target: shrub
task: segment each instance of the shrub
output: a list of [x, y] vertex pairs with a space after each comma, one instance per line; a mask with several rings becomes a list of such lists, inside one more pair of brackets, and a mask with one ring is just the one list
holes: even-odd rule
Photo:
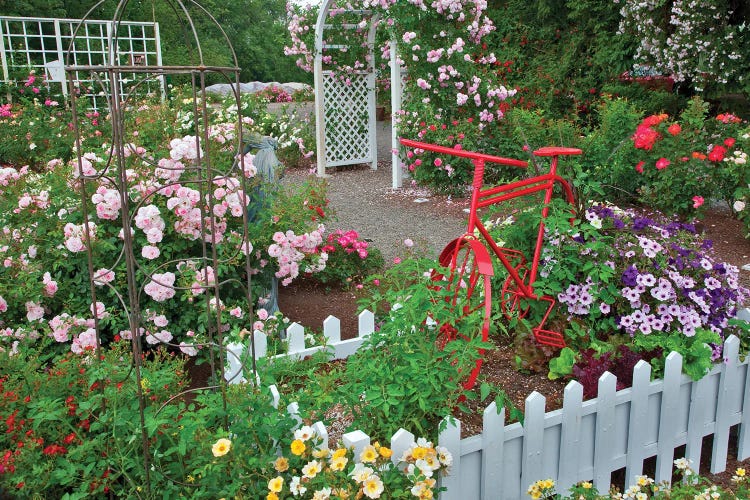
[[[17, 354], [0, 353], [1, 392], [0, 411], [3, 431], [0, 435], [0, 484], [5, 492], [16, 492], [21, 497], [62, 498], [67, 492], [73, 499], [114, 493], [121, 496], [136, 495], [145, 481], [141, 442], [140, 414], [135, 381], [131, 368], [129, 342], [119, 342], [103, 352], [103, 358], [99, 361], [91, 350], [83, 357], [69, 353], [48, 364], [41, 361], [44, 352], [20, 348]], [[167, 405], [160, 411], [168, 398], [187, 387], [183, 358], [159, 350], [144, 359], [141, 371], [141, 380], [145, 401], [145, 432], [152, 449], [167, 450], [177, 429], [177, 405]], [[157, 468], [154, 476], [163, 477]]]
[[337, 230], [327, 235], [325, 245], [321, 246], [321, 251], [326, 253], [328, 257], [326, 268], [315, 275], [315, 279], [323, 283], [330, 283], [347, 284], [359, 281], [382, 269], [384, 262], [381, 252], [376, 248], [370, 246], [366, 240], [360, 238], [359, 234], [353, 230], [346, 231]]
[[[507, 401], [502, 391], [483, 383], [472, 391], [466, 391], [461, 385], [476, 366], [485, 349], [492, 349], [492, 344], [481, 341], [482, 315], [479, 310], [459, 317], [452, 292], [435, 280], [435, 276], [448, 276], [435, 261], [428, 259], [408, 259], [370, 280], [370, 296], [362, 300], [362, 305], [377, 312], [379, 328], [367, 338], [356, 354], [348, 359], [339, 396], [353, 415], [352, 428], [368, 428], [381, 435], [390, 435], [402, 426], [427, 436], [436, 429], [438, 423], [456, 407], [468, 412], [465, 400], [484, 400], [493, 392], [498, 408], [504, 407]], [[458, 332], [446, 345], [446, 328]]]
[[637, 127], [633, 136], [635, 171], [639, 176], [639, 201], [654, 209], [686, 216], [696, 213], [700, 214], [705, 201], [709, 199], [732, 200], [735, 190], [745, 183], [744, 168], [723, 160], [733, 157], [739, 130], [739, 119], [706, 119], [706, 105], [696, 97], [682, 114], [679, 121], [671, 121], [667, 114], [652, 115], [644, 119]]

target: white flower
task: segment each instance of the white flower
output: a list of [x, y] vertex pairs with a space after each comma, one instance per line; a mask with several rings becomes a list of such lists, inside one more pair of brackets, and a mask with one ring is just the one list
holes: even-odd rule
[[294, 438], [304, 442], [312, 438], [315, 432], [311, 426], [306, 426], [302, 427], [294, 432]]
[[303, 477], [311, 479], [315, 477], [319, 473], [321, 472], [322, 468], [322, 464], [316, 460], [312, 460], [302, 468]]
[[354, 481], [358, 483], [362, 483], [368, 479], [374, 472], [372, 468], [365, 466], [361, 463], [356, 463], [354, 470], [350, 474]]
[[735, 200], [733, 207], [736, 212], [740, 212], [740, 211], [744, 210], [745, 206], [746, 206], [745, 202], [741, 201], [742, 200], [737, 200], [736, 202]]
[[289, 485], [290, 490], [294, 496], [300, 496], [304, 495], [307, 490], [308, 489], [301, 485], [300, 481], [300, 477], [294, 476], [291, 481]]
[[362, 485], [362, 489], [365, 496], [372, 499], [375, 499], [380, 497], [384, 490], [384, 486], [381, 480], [378, 476], [373, 474], [364, 481]]

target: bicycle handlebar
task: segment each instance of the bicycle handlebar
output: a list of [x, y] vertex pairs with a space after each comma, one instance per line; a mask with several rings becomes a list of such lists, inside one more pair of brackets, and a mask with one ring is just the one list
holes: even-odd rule
[[401, 144], [407, 147], [416, 148], [435, 152], [437, 153], [478, 160], [485, 162], [496, 163], [511, 166], [515, 166], [525, 168], [528, 166], [527, 162], [519, 160], [489, 155], [481, 153], [473, 152], [460, 149], [455, 149], [407, 139], [401, 138], [399, 140]]

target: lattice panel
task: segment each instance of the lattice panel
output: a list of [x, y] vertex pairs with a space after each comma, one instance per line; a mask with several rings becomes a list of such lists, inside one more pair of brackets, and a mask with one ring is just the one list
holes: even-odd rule
[[[40, 75], [45, 75], [45, 85], [54, 93], [60, 93], [67, 97], [67, 84], [63, 68], [66, 63], [73, 66], [107, 65], [110, 48], [109, 39], [116, 25], [118, 65], [152, 66], [161, 65], [159, 24], [122, 21], [118, 23], [102, 20], [55, 19], [0, 16], [0, 62], [2, 66], [1, 82], [10, 83], [25, 78], [28, 70], [33, 69]], [[73, 75], [74, 81], [78, 82], [81, 94], [89, 98], [88, 104], [94, 109], [106, 108], [106, 102], [99, 92], [110, 93], [107, 80], [102, 89], [89, 72], [77, 71]], [[138, 82], [137, 93], [141, 95], [164, 93], [164, 78], [154, 78], [147, 80], [135, 73], [129, 73], [120, 83], [120, 94], [124, 94]], [[75, 33], [75, 38], [69, 61], [67, 55]]]
[[369, 129], [371, 125], [369, 114], [370, 91], [368, 87], [370, 73], [350, 74], [348, 78], [349, 84], [335, 77], [327, 72], [323, 77], [325, 120], [326, 154], [326, 165], [331, 166], [371, 162], [372, 158], [374, 145], [370, 144], [370, 136]]

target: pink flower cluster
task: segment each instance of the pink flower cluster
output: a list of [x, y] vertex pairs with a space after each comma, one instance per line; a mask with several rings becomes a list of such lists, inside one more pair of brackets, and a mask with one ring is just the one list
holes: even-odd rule
[[63, 313], [54, 317], [48, 322], [51, 329], [51, 335], [58, 343], [69, 342], [71, 334], [71, 329], [78, 328], [89, 329], [94, 328], [94, 319], [84, 319], [71, 316], [67, 313]]
[[[278, 278], [282, 278], [282, 285], [286, 286], [299, 275], [299, 265], [307, 254], [315, 254], [323, 241], [324, 228], [321, 224], [318, 229], [306, 234], [297, 235], [289, 229], [286, 233], [276, 232], [273, 236], [274, 243], [268, 247], [268, 254], [278, 262], [279, 270], [274, 274]], [[306, 267], [304, 272], [316, 272], [324, 269], [328, 255], [324, 252], [319, 255], [316, 264]]]
[[23, 193], [18, 200], [18, 207], [14, 209], [14, 213], [18, 214], [22, 211], [28, 209], [35, 212], [38, 209], [44, 209], [48, 208], [50, 204], [49, 199], [49, 191], [44, 190], [37, 194]]
[[[77, 225], [68, 222], [64, 227], [65, 246], [70, 252], [74, 253], [83, 252], [86, 248], [85, 244], [86, 236], [86, 232], [84, 224]], [[88, 226], [89, 236], [93, 242], [96, 238], [97, 224], [88, 221]]]
[[96, 192], [92, 197], [91, 200], [95, 205], [97, 215], [100, 219], [109, 220], [117, 220], [121, 206], [120, 193], [115, 189], [111, 189], [104, 186], [99, 186]]
[[142, 248], [142, 256], [147, 259], [152, 260], [158, 257], [160, 253], [159, 249], [154, 245], [162, 241], [164, 229], [166, 225], [160, 214], [159, 208], [152, 204], [151, 205], [143, 206], [139, 208], [135, 218], [136, 227], [142, 230], [146, 236], [149, 244]]
[[156, 273], [152, 275], [151, 280], [144, 288], [144, 292], [157, 302], [163, 302], [174, 297], [175, 295], [174, 283], [176, 278], [175, 273], [167, 272], [160, 274]]
[[176, 138], [170, 141], [170, 158], [177, 161], [186, 160], [192, 161], [197, 159], [203, 155], [203, 151], [199, 146], [198, 138], [194, 136], [185, 136], [182, 138]]

